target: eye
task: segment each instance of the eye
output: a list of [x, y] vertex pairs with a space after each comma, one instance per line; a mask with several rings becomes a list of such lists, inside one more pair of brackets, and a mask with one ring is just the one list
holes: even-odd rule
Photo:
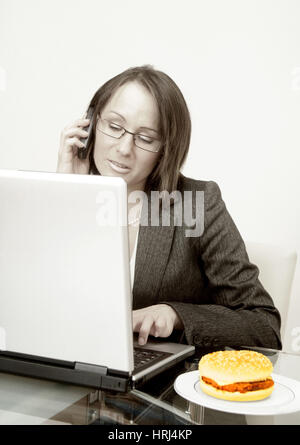
[[109, 122], [109, 128], [112, 130], [118, 131], [122, 130], [122, 127], [112, 122]]
[[140, 141], [144, 143], [149, 144], [153, 143], [154, 140], [151, 138], [147, 136], [138, 134], [137, 136]]

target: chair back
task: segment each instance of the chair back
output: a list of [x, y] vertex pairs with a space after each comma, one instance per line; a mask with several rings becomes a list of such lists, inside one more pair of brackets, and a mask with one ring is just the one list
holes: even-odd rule
[[254, 242], [246, 242], [246, 248], [250, 261], [254, 264], [258, 266], [260, 272], [259, 275], [259, 280], [273, 299], [275, 307], [279, 310], [281, 317], [281, 331], [282, 343], [284, 343], [285, 332], [286, 326], [293, 279], [297, 260], [297, 253], [284, 247]]

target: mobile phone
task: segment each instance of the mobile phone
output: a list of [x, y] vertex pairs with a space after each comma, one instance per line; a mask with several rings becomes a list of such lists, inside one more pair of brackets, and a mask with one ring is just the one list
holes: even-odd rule
[[79, 159], [86, 159], [88, 152], [88, 147], [92, 132], [92, 126], [93, 120], [94, 108], [93, 107], [89, 107], [87, 111], [86, 118], [86, 119], [90, 119], [90, 122], [88, 128], [84, 127], [85, 131], [87, 131], [89, 136], [80, 138], [80, 140], [85, 146], [81, 148], [78, 148], [78, 152], [77, 154]]

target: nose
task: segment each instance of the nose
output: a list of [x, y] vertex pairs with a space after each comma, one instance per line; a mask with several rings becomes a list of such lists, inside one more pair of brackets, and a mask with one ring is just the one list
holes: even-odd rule
[[118, 141], [117, 151], [118, 151], [124, 156], [129, 156], [134, 147], [134, 140], [133, 136], [129, 133], [125, 133]]

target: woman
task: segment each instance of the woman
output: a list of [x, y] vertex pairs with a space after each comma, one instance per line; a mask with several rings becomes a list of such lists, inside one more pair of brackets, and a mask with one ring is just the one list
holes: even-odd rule
[[[92, 119], [78, 119], [62, 131], [57, 172], [68, 173], [97, 174], [123, 177], [127, 183], [128, 193], [135, 191], [145, 192], [149, 195], [151, 191], [178, 191], [183, 195], [185, 191], [204, 192], [204, 232], [199, 237], [187, 237], [183, 227], [179, 225], [161, 226], [144, 226], [129, 220], [129, 236], [131, 263], [136, 264], [133, 289], [133, 331], [139, 333], [139, 344], [146, 344], [149, 335], [179, 340], [202, 347], [219, 348], [225, 345], [235, 347], [247, 345], [281, 348], [280, 335], [280, 317], [270, 297], [259, 281], [257, 267], [250, 263], [242, 239], [223, 202], [219, 188], [215, 182], [194, 180], [183, 176], [180, 171], [188, 152], [191, 132], [190, 116], [183, 96], [176, 84], [167, 75], [147, 65], [126, 70], [103, 85], [95, 94], [90, 104], [93, 109]], [[84, 145], [80, 138], [86, 138], [88, 133], [84, 129], [89, 125], [93, 126], [87, 148], [89, 153], [85, 160], [77, 156]]]

